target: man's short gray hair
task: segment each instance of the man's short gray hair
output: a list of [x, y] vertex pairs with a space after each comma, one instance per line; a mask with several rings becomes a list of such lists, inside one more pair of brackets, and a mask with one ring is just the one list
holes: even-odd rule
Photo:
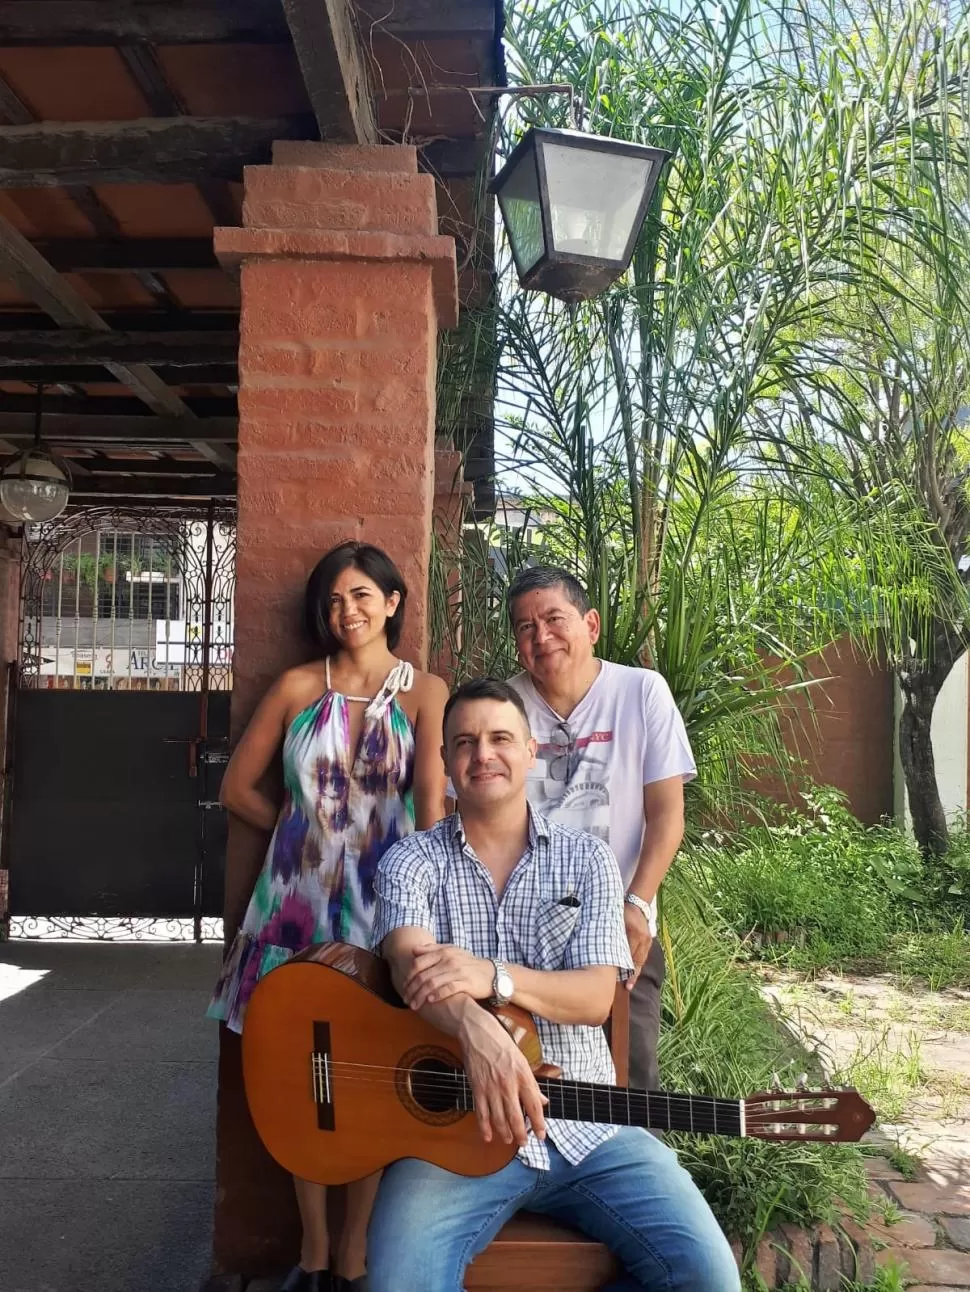
[[584, 616], [592, 607], [586, 590], [576, 577], [563, 568], [546, 565], [524, 567], [515, 576], [508, 587], [506, 595], [506, 604], [510, 619], [513, 615], [514, 603], [519, 597], [535, 590], [561, 587], [570, 603]]

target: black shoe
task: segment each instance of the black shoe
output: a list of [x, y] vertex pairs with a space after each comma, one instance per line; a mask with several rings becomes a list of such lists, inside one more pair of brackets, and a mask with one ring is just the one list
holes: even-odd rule
[[333, 1292], [369, 1292], [368, 1283], [366, 1274], [351, 1280], [347, 1279], [342, 1276], [335, 1276], [333, 1280]]
[[320, 1270], [309, 1272], [298, 1265], [291, 1270], [280, 1287], [279, 1292], [333, 1292], [333, 1284], [329, 1270]]

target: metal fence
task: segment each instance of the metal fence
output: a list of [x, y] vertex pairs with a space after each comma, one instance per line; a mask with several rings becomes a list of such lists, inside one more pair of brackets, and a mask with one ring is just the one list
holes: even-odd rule
[[21, 687], [55, 689], [207, 691], [232, 689], [235, 528], [232, 516], [210, 510], [205, 516], [185, 517], [99, 508], [78, 512], [26, 534], [22, 584], [19, 681]]

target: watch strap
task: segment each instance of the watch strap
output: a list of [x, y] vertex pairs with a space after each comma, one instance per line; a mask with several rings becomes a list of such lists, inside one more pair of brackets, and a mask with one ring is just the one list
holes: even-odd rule
[[626, 893], [624, 899], [626, 903], [634, 906], [642, 912], [647, 921], [648, 927], [652, 933], [654, 924], [652, 911], [650, 905], [647, 901], [632, 893]]
[[498, 958], [493, 958], [491, 962], [493, 966], [492, 996], [489, 1003], [495, 1006], [501, 1006], [507, 1003], [512, 997], [499, 993], [499, 977], [503, 974], [510, 977], [506, 962]]

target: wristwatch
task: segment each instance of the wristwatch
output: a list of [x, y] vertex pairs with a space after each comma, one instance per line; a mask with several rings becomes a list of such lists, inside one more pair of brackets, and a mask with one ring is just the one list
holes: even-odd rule
[[652, 929], [653, 925], [653, 919], [650, 904], [635, 894], [629, 892], [625, 894], [625, 902], [634, 906], [642, 912], [647, 922], [648, 929]]
[[503, 1006], [510, 1001], [514, 993], [514, 983], [505, 962], [499, 959], [493, 959], [491, 962], [495, 970], [492, 987], [492, 995], [489, 999], [489, 1004], [496, 1006]]

